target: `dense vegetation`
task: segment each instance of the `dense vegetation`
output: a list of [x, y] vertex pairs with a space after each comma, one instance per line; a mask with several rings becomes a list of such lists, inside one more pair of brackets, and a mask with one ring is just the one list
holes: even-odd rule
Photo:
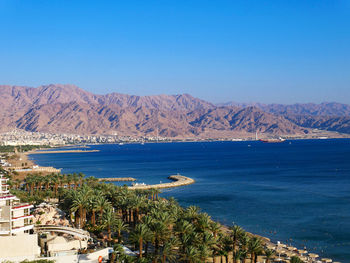
[[[200, 208], [193, 206], [184, 209], [172, 198], [167, 200], [158, 196], [160, 192], [156, 189], [146, 190], [130, 190], [126, 186], [120, 187], [113, 184], [101, 183], [95, 178], [91, 177], [84, 179], [83, 174], [73, 174], [69, 175], [53, 174], [44, 177], [37, 175], [29, 175], [24, 184], [12, 180], [13, 192], [21, 198], [31, 202], [40, 202], [46, 198], [56, 197], [59, 201], [59, 205], [69, 216], [72, 223], [77, 227], [86, 229], [97, 239], [114, 247], [114, 251], [112, 262], [160, 262], [186, 262], [190, 263], [203, 262], [228, 262], [256, 262], [259, 255], [263, 255], [267, 263], [274, 255], [274, 251], [265, 248], [262, 239], [246, 232], [240, 227], [234, 224], [230, 229], [224, 228], [218, 223], [212, 220], [208, 214], [200, 212]], [[130, 247], [137, 252], [137, 257], [132, 257], [125, 255], [122, 249], [122, 244]]]
[[15, 150], [16, 148], [18, 152], [25, 152], [30, 151], [35, 149], [44, 148], [51, 148], [51, 146], [47, 145], [29, 145], [13, 146], [5, 145], [7, 146], [2, 145], [1, 147], [0, 145], [0, 153], [6, 153], [15, 152]]

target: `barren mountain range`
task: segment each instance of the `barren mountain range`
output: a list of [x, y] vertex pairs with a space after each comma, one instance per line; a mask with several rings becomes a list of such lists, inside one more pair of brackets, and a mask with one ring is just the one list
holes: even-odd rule
[[350, 106], [336, 103], [283, 105], [277, 104], [266, 105], [262, 104], [244, 104], [228, 103], [217, 105], [195, 98], [188, 94], [176, 95], [136, 96], [114, 93], [103, 95], [97, 95], [83, 90], [73, 85], [62, 85], [58, 84], [42, 86], [35, 88], [19, 86], [0, 86], [0, 131], [7, 131], [17, 127], [25, 130], [58, 133], [85, 134], [112, 134], [142, 136], [157, 136], [180, 138], [223, 138], [252, 136], [257, 131], [264, 136], [302, 136], [311, 132], [314, 128], [345, 133], [350, 133]]

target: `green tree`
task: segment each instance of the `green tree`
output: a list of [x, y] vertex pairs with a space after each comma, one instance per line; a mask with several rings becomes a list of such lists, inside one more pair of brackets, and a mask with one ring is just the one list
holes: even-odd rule
[[240, 237], [244, 232], [244, 230], [239, 226], [235, 224], [234, 223], [232, 227], [230, 227], [232, 240], [233, 244], [233, 252], [236, 252], [237, 244], [238, 246], [238, 241]]
[[270, 249], [265, 248], [264, 250], [264, 254], [266, 259], [266, 263], [269, 263], [271, 258], [275, 255], [275, 251]]
[[128, 231], [128, 225], [124, 223], [122, 219], [118, 218], [115, 223], [114, 228], [117, 233], [117, 239], [118, 243], [121, 243], [121, 233], [124, 231]]
[[138, 244], [139, 248], [139, 258], [142, 258], [144, 242], [150, 240], [152, 236], [151, 232], [148, 227], [144, 224], [140, 223], [141, 224], [137, 224], [134, 230], [130, 235], [130, 241], [134, 243], [134, 244]]

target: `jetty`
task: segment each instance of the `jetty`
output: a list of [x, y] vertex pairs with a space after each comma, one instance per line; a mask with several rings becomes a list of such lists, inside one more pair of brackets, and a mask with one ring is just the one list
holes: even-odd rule
[[60, 173], [61, 171], [61, 169], [57, 169], [53, 167], [43, 167], [39, 166], [27, 167], [18, 167], [13, 166], [9, 167], [3, 168], [8, 171], [13, 171], [21, 173], [22, 172], [37, 172], [56, 173]]
[[99, 178], [97, 179], [101, 182], [121, 182], [136, 181], [136, 179], [131, 177], [124, 177], [116, 178], [118, 177], [114, 178], [113, 177], [111, 178]]
[[160, 189], [178, 187], [188, 185], [195, 183], [195, 182], [196, 181], [191, 178], [183, 176], [178, 174], [179, 175], [172, 175], [167, 178], [174, 181], [173, 182], [167, 183], [163, 183], [151, 185], [140, 184], [136, 184], [132, 186], [127, 187], [132, 190], [139, 190], [156, 189]]

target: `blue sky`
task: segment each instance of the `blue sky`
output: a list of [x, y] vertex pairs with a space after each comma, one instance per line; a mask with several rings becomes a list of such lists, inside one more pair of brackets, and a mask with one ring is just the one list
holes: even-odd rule
[[187, 93], [214, 102], [236, 101], [243, 102], [286, 103], [336, 101], [350, 104], [350, 0], [291, 0], [285, 1], [281, 0], [183, 1], [121, 1], [9, 0], [0, 0], [0, 84], [37, 86], [52, 83], [68, 83], [75, 84], [86, 90], [100, 94], [115, 92], [142, 95]]

